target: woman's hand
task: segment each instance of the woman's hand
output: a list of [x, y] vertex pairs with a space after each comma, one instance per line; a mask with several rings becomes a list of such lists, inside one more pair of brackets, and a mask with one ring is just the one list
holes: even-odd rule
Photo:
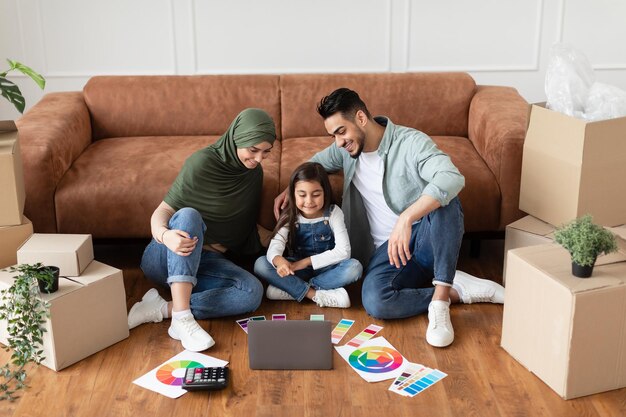
[[176, 229], [169, 229], [164, 232], [161, 239], [168, 249], [180, 256], [189, 256], [195, 249], [198, 241], [198, 237], [191, 237], [187, 232]]

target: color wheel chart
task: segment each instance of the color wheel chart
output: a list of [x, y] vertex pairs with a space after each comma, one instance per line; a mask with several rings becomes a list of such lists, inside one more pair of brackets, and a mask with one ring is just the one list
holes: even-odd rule
[[400, 367], [403, 363], [403, 357], [394, 349], [382, 346], [372, 346], [370, 347], [358, 348], [352, 352], [348, 358], [349, 364], [359, 371], [372, 373], [383, 373], [390, 372]]
[[163, 362], [148, 372], [133, 381], [134, 384], [149, 390], [153, 391], [170, 398], [177, 398], [188, 392], [182, 388], [185, 373], [188, 368], [209, 367], [217, 367], [226, 366], [228, 362], [217, 358], [202, 354], [185, 350]]
[[364, 342], [356, 348], [348, 344], [341, 346], [336, 346], [335, 349], [357, 374], [368, 382], [376, 382], [390, 379], [394, 379], [400, 375], [407, 361], [384, 337], [376, 337]]
[[195, 361], [183, 360], [168, 362], [160, 367], [157, 371], [156, 376], [157, 380], [166, 385], [175, 386], [182, 386], [184, 376], [187, 368], [200, 368], [204, 366], [200, 363]]

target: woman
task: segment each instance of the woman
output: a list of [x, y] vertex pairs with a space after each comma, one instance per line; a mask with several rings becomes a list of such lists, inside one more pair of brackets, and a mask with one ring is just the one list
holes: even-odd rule
[[184, 348], [191, 351], [202, 351], [214, 345], [212, 337], [197, 324], [196, 320], [252, 312], [260, 305], [263, 287], [255, 277], [226, 258], [224, 254], [227, 250], [242, 254], [256, 254], [261, 248], [256, 222], [260, 202], [263, 179], [261, 161], [268, 156], [276, 136], [274, 123], [267, 113], [259, 109], [246, 109], [238, 115], [221, 138], [213, 145], [197, 151], [188, 158], [166, 196], [151, 217], [152, 240], [143, 253], [141, 267], [147, 277], [158, 284], [169, 284], [173, 301], [167, 302], [152, 288], [131, 309], [128, 317], [129, 329], [146, 322], [159, 322], [166, 318], [172, 318], [167, 334], [181, 342]]

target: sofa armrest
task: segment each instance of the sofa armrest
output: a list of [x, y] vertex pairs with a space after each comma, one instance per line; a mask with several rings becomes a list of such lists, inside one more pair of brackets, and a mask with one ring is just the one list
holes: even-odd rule
[[501, 194], [501, 205], [499, 229], [504, 230], [505, 226], [524, 215], [519, 209], [519, 198], [523, 145], [526, 131], [528, 114], [528, 104], [513, 87], [479, 86], [470, 104], [468, 127], [468, 135], [470, 140], [479, 154], [493, 173], [499, 185]]
[[24, 171], [25, 189], [26, 193], [25, 214], [32, 222], [36, 232], [57, 232], [54, 196], [58, 183], [72, 164], [91, 142], [91, 127], [90, 116], [81, 92], [49, 93], [17, 121]]

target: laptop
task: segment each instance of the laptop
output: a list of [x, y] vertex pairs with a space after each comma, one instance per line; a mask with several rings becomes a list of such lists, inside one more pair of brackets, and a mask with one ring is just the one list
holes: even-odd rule
[[271, 369], [290, 370], [294, 369], [305, 370], [332, 369], [331, 321], [296, 320], [256, 321], [250, 320], [248, 324], [248, 343], [249, 363], [250, 369]]

